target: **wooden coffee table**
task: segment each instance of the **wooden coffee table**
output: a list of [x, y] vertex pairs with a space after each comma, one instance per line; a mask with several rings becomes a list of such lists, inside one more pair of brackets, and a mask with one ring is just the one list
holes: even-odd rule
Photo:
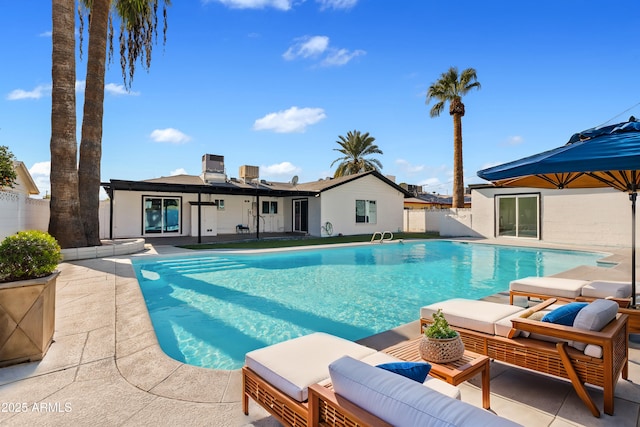
[[[465, 350], [464, 354], [461, 359], [452, 362], [440, 364], [429, 362], [431, 365], [430, 375], [445, 381], [455, 386], [474, 377], [479, 373], [481, 374], [482, 406], [486, 409], [490, 409], [490, 361], [488, 357], [471, 351]], [[399, 359], [407, 361], [423, 361], [419, 352], [419, 347], [422, 337], [413, 339], [388, 348], [382, 351]]]

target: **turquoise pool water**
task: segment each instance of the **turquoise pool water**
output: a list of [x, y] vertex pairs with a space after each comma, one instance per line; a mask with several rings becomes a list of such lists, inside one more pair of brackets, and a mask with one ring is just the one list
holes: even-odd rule
[[510, 281], [521, 277], [550, 275], [581, 265], [595, 265], [604, 254], [594, 253], [511, 247], [434, 240], [427, 241], [369, 245], [249, 254], [231, 253], [209, 253], [177, 258], [135, 259], [133, 263], [160, 345], [170, 357], [189, 364], [218, 369], [239, 369], [248, 351], [316, 331], [321, 331], [355, 340], [417, 320], [420, 306], [456, 297], [478, 299], [507, 289]]

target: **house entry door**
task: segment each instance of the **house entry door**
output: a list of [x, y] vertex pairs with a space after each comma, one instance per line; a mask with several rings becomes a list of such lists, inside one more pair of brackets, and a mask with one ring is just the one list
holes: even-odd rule
[[298, 232], [308, 232], [308, 200], [306, 199], [293, 200], [293, 205], [294, 213], [293, 217], [294, 221], [293, 227], [293, 231]]

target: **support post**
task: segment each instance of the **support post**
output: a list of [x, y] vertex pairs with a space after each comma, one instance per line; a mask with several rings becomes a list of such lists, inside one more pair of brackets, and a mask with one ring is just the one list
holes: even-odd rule
[[201, 194], [202, 193], [198, 192], [198, 206], [197, 210], [198, 214], [198, 241], [197, 239], [198, 244], [202, 243], [201, 234]]
[[631, 266], [632, 272], [631, 270], [632, 300], [632, 307], [636, 309], [636, 204], [637, 194], [634, 187], [633, 192], [628, 195], [632, 203], [632, 243]]

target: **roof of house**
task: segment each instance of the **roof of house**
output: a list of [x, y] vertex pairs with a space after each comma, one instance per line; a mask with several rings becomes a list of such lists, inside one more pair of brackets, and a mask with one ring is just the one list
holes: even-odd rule
[[19, 187], [24, 187], [24, 192], [30, 195], [36, 195], [41, 194], [31, 175], [29, 171], [25, 165], [22, 161], [14, 161], [13, 165], [15, 170], [18, 177], [17, 183]]
[[352, 181], [371, 175], [379, 179], [403, 193], [405, 197], [411, 197], [411, 194], [375, 170], [358, 174], [297, 184], [278, 182], [274, 182], [262, 180], [258, 182], [245, 182], [241, 180], [234, 179], [217, 182], [205, 183], [201, 176], [187, 175], [180, 175], [156, 178], [140, 181], [114, 180], [101, 184], [110, 197], [113, 190], [173, 192], [215, 194], [223, 194], [275, 196], [312, 196]]

